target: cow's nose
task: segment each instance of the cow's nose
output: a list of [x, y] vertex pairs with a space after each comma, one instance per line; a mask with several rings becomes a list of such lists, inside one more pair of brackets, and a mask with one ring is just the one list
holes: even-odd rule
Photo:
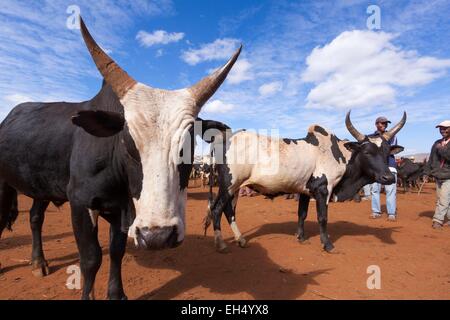
[[380, 180], [382, 181], [379, 181], [383, 184], [387, 185], [391, 184], [395, 182], [395, 178], [393, 174], [391, 173], [387, 173], [382, 176]]
[[177, 226], [172, 226], [170, 227], [154, 227], [150, 228], [146, 227], [138, 228], [136, 230], [137, 239], [140, 247], [150, 250], [153, 250], [176, 247], [179, 243], [177, 239], [178, 237]]

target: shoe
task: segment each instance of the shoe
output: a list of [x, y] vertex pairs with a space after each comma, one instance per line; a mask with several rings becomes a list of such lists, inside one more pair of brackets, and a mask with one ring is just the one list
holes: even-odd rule
[[370, 200], [370, 196], [365, 196], [361, 197], [361, 199], [362, 201], [366, 201]]
[[396, 220], [396, 216], [392, 214], [390, 215], [388, 215], [388, 221], [395, 222]]
[[442, 224], [436, 221], [433, 221], [432, 228], [435, 229], [440, 229], [442, 228]]
[[382, 217], [382, 215], [378, 213], [372, 213], [372, 215], [370, 217], [373, 219], [378, 219]]

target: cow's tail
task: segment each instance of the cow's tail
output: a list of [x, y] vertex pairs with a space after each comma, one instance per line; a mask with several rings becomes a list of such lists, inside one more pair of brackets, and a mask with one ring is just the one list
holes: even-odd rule
[[211, 143], [210, 150], [210, 166], [209, 183], [208, 204], [206, 214], [203, 222], [204, 226], [204, 234], [206, 237], [207, 230], [211, 224], [211, 223], [213, 219], [212, 212], [212, 208], [214, 207], [215, 203], [215, 195], [213, 192], [214, 179], [215, 165], [213, 161], [212, 161], [214, 154], [214, 145], [215, 144]]
[[18, 201], [17, 192], [15, 192], [15, 195], [14, 195], [11, 207], [7, 226], [8, 230], [12, 231], [12, 226], [17, 219], [19, 211], [18, 210]]
[[1, 191], [2, 197], [2, 206], [0, 214], [0, 237], [5, 228], [12, 232], [12, 227], [17, 218], [19, 213], [18, 208], [17, 191], [8, 185], [4, 184]]

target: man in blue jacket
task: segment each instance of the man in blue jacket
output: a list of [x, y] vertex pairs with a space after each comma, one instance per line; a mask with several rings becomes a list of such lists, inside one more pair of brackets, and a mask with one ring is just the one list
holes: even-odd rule
[[[397, 174], [397, 166], [394, 155], [390, 155], [387, 160], [388, 160], [388, 165], [390, 170], [394, 175], [396, 179], [395, 183], [388, 185], [384, 186], [386, 194], [386, 203], [388, 218], [389, 221], [396, 221], [396, 206]], [[381, 188], [381, 184], [377, 183], [373, 183], [371, 187], [372, 201], [372, 218], [376, 219], [382, 217], [381, 210], [380, 196]], [[392, 122], [385, 117], [378, 117], [375, 123], [377, 130], [373, 135], [383, 134], [387, 129], [388, 124]], [[391, 145], [397, 145], [397, 139], [394, 135], [388, 142]]]

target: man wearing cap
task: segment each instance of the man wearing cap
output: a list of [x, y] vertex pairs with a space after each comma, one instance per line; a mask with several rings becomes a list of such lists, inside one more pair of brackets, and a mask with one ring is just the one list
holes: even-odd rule
[[[435, 229], [439, 229], [443, 227], [445, 216], [450, 221], [450, 120], [446, 120], [437, 125], [436, 128], [439, 128], [440, 134], [442, 135], [442, 139], [437, 140], [433, 145], [430, 154], [429, 159], [424, 168], [424, 174], [435, 177], [436, 181], [436, 189], [437, 199], [435, 212], [433, 219], [432, 227]], [[450, 225], [448, 221], [446, 225]]]
[[[386, 194], [386, 203], [388, 218], [389, 221], [396, 221], [396, 210], [397, 170], [397, 166], [394, 155], [389, 155], [388, 160], [387, 158], [389, 168], [395, 177], [396, 181], [392, 184], [384, 186]], [[381, 212], [381, 205], [380, 201], [381, 185], [380, 183], [374, 183], [371, 185], [372, 203], [372, 218], [376, 219], [382, 217]], [[382, 116], [376, 119], [375, 124], [377, 129], [374, 135], [380, 135], [384, 133], [387, 129], [388, 123], [392, 123], [387, 118]], [[397, 138], [394, 136], [387, 142], [391, 145], [397, 145]]]

